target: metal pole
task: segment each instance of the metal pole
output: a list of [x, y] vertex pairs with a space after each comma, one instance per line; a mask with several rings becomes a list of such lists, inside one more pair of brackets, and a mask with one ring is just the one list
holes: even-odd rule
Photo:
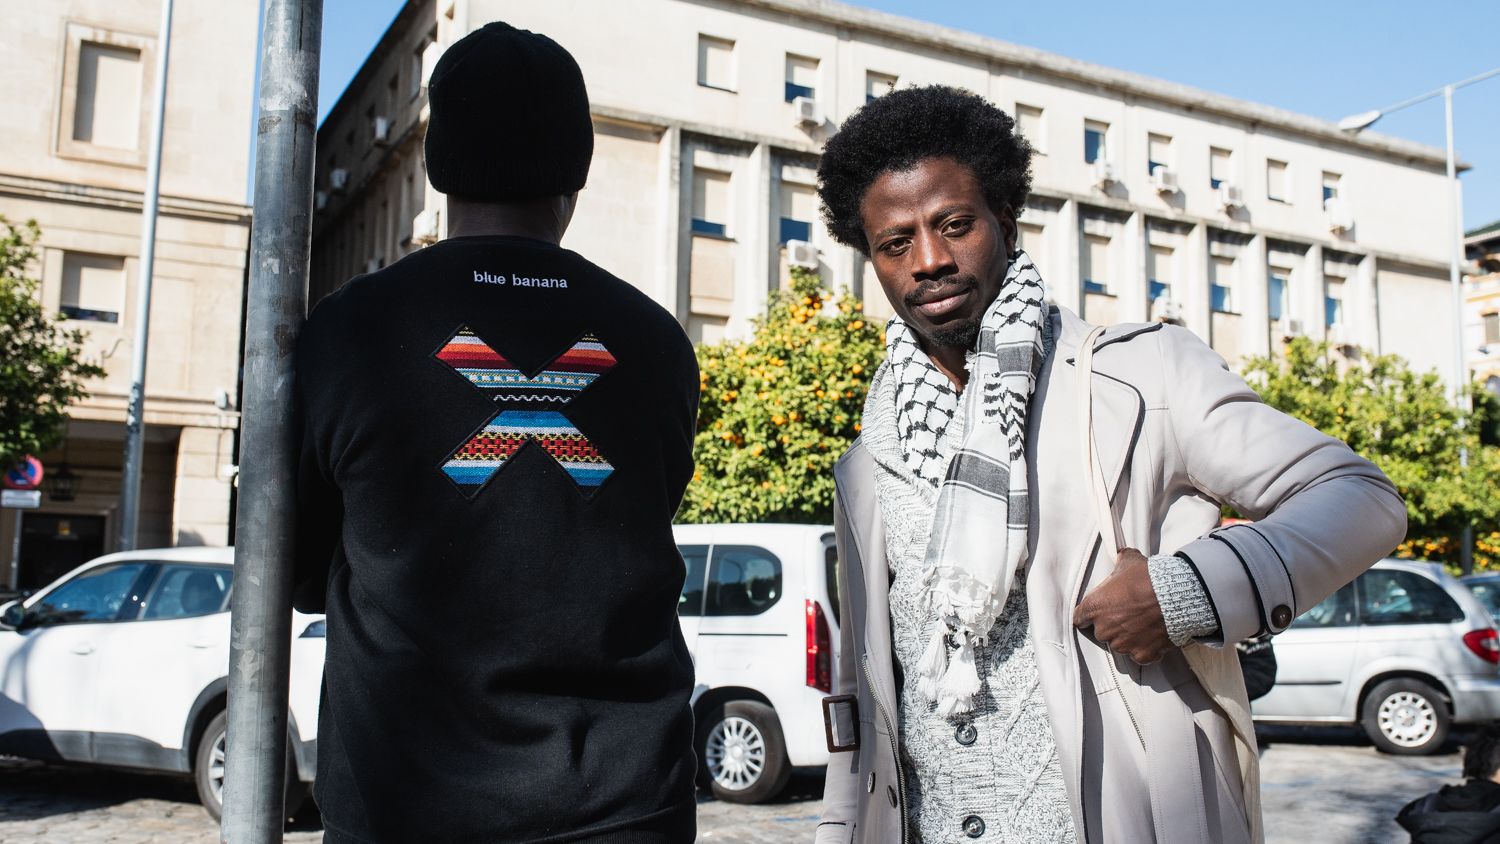
[[159, 47], [155, 78], [155, 114], [149, 148], [145, 195], [142, 213], [140, 269], [132, 366], [132, 376], [127, 405], [121, 494], [116, 545], [118, 550], [133, 550], [136, 546], [139, 520], [143, 449], [143, 411], [159, 194], [160, 170], [167, 85], [173, 0], [163, 0], [158, 40]]
[[236, 534], [236, 584], [232, 602], [226, 767], [221, 839], [229, 844], [267, 844], [282, 841], [288, 728], [287, 712], [295, 503], [289, 481], [296, 467], [296, 436], [292, 412], [293, 351], [305, 317], [310, 249], [322, 0], [268, 0], [265, 4], [254, 201], [245, 345], [240, 484]]
[[18, 591], [20, 555], [22, 548], [23, 514], [19, 508], [15, 512], [11, 562], [8, 580], [8, 587], [11, 592]]
[[[1450, 282], [1455, 320], [1454, 345], [1454, 402], [1459, 412], [1460, 435], [1464, 435], [1468, 411], [1468, 372], [1465, 353], [1465, 305], [1461, 274], [1462, 244], [1460, 193], [1454, 148], [1453, 113], [1453, 92], [1456, 85], [1448, 85], [1443, 88], [1445, 115], [1447, 176], [1450, 188], [1449, 228], [1450, 246]], [[1472, 573], [1472, 525], [1465, 523], [1460, 540], [1460, 564], [1463, 574]], [[1469, 463], [1467, 446], [1461, 443], [1459, 452], [1460, 472], [1465, 474]]]

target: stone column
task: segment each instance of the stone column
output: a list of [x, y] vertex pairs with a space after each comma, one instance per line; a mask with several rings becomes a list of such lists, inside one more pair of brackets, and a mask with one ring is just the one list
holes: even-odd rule
[[764, 310], [768, 294], [775, 286], [770, 257], [770, 231], [772, 154], [768, 145], [762, 142], [756, 146], [734, 177], [739, 181], [734, 192], [736, 255], [736, 271], [734, 301], [728, 331], [736, 337], [748, 334], [751, 319]]
[[681, 323], [686, 324], [689, 311], [689, 287], [686, 272], [689, 262], [687, 255], [689, 244], [683, 233], [684, 223], [690, 213], [691, 198], [684, 189], [684, 167], [680, 127], [673, 125], [662, 133], [658, 154], [657, 215], [657, 280], [650, 293], [657, 302], [676, 316]]
[[1137, 211], [1129, 215], [1123, 226], [1125, 271], [1121, 286], [1115, 290], [1118, 304], [1117, 319], [1121, 322], [1143, 322], [1149, 319], [1148, 279], [1147, 275], [1148, 231], [1144, 213]]
[[1237, 265], [1238, 269], [1236, 281], [1241, 289], [1233, 291], [1243, 318], [1241, 326], [1241, 347], [1247, 355], [1266, 356], [1271, 352], [1269, 317], [1267, 244], [1265, 234], [1256, 234], [1241, 252]]
[[230, 500], [230, 482], [223, 468], [232, 461], [232, 428], [184, 427], [181, 431], [177, 449], [172, 520], [172, 544], [179, 546], [221, 546], [229, 544]]
[[1054, 251], [1059, 259], [1056, 268], [1046, 278], [1049, 292], [1055, 303], [1076, 313], [1081, 312], [1081, 288], [1082, 282], [1080, 274], [1081, 224], [1077, 200], [1068, 199], [1063, 202], [1057, 213], [1053, 224], [1056, 232]]
[[1207, 224], [1198, 224], [1191, 229], [1186, 239], [1185, 255], [1178, 265], [1182, 274], [1180, 279], [1173, 282], [1173, 297], [1181, 303], [1185, 325], [1207, 343], [1210, 339], [1210, 309], [1211, 301], [1209, 288], [1210, 276], [1209, 232]]
[[1308, 248], [1303, 261], [1303, 282], [1301, 294], [1302, 304], [1299, 310], [1306, 315], [1307, 322], [1303, 328], [1305, 335], [1318, 342], [1326, 338], [1326, 299], [1323, 247], [1319, 244], [1313, 244]]
[[1359, 261], [1355, 277], [1352, 281], [1352, 301], [1346, 304], [1351, 322], [1351, 336], [1354, 342], [1376, 354], [1381, 353], [1382, 346], [1379, 319], [1379, 307], [1376, 259], [1373, 255], [1366, 255]]

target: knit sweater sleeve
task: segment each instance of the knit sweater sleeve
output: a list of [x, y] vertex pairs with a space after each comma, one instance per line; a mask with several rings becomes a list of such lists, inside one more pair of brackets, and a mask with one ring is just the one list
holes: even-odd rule
[[1156, 555], [1149, 558], [1148, 567], [1153, 587], [1160, 606], [1169, 638], [1174, 645], [1181, 647], [1196, 639], [1211, 636], [1220, 629], [1219, 619], [1200, 577], [1188, 561], [1176, 555]]

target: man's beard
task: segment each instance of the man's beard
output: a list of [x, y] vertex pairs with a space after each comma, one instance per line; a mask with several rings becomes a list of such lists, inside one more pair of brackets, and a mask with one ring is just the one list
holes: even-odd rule
[[[981, 326], [981, 318], [975, 317], [969, 319], [936, 326], [926, 327], [911, 325], [914, 331], [929, 345], [941, 348], [973, 349], [977, 342]], [[941, 286], [946, 289], [951, 289], [955, 292], [978, 289], [978, 279], [971, 275], [954, 278]], [[919, 289], [912, 292], [904, 300], [910, 312], [915, 312], [916, 302], [924, 291]]]

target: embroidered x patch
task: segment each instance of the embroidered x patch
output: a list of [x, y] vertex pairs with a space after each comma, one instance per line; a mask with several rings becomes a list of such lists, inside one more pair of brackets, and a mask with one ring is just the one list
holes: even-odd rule
[[471, 499], [526, 443], [535, 442], [550, 454], [587, 495], [596, 490], [614, 470], [593, 444], [559, 410], [618, 362], [599, 339], [589, 333], [536, 374], [530, 377], [464, 326], [435, 355], [491, 398], [501, 410], [477, 433], [455, 451], [442, 465], [442, 471]]

